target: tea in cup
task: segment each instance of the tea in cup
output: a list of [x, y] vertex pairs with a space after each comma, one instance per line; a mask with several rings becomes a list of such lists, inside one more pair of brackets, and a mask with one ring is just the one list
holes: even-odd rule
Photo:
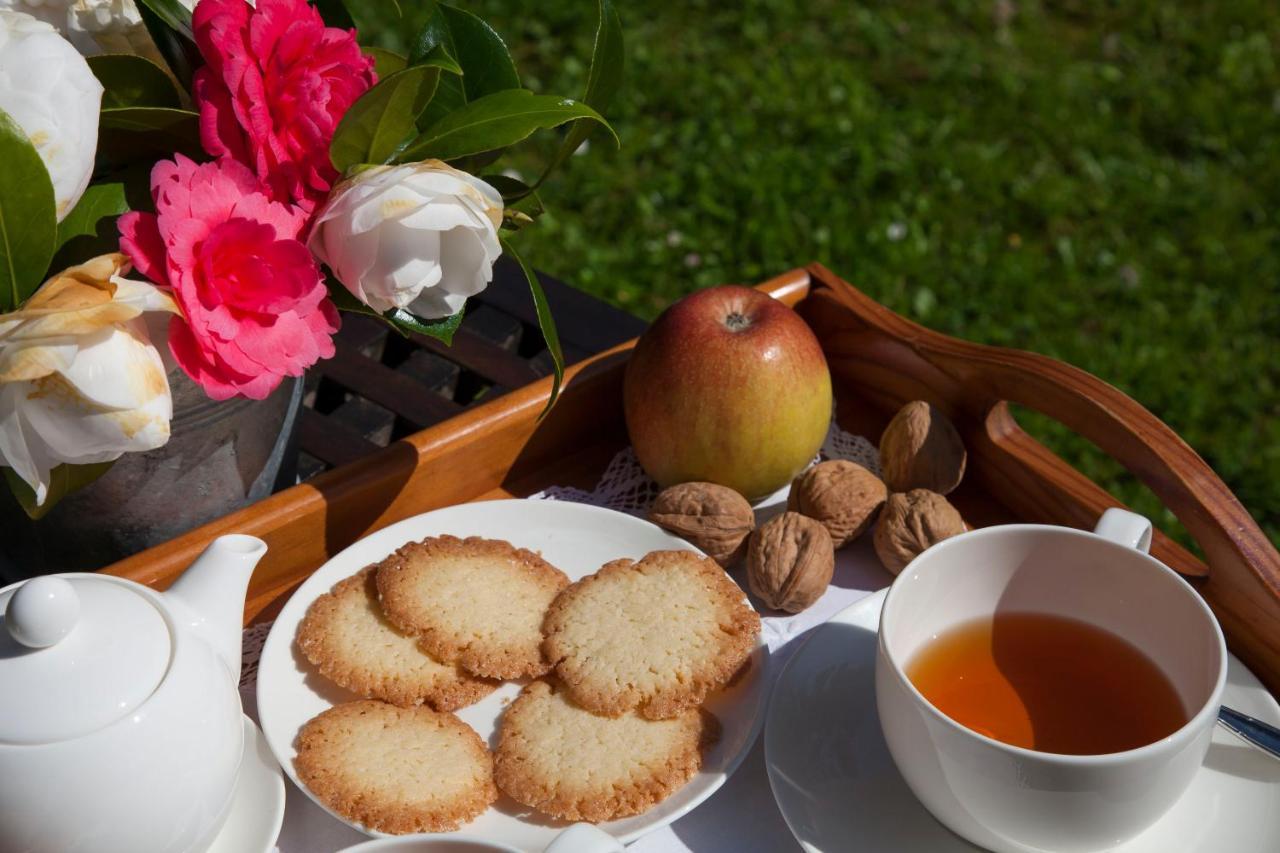
[[882, 729], [893, 759], [913, 792], [938, 820], [964, 838], [999, 853], [1052, 850], [1073, 853], [1110, 849], [1141, 833], [1169, 810], [1189, 785], [1208, 751], [1225, 681], [1227, 654], [1220, 627], [1202, 599], [1184, 580], [1148, 554], [1152, 527], [1145, 519], [1122, 510], [1108, 510], [1093, 533], [1047, 525], [1007, 525], [968, 532], [932, 547], [904, 569], [887, 594], [880, 622], [876, 670], [876, 697]]

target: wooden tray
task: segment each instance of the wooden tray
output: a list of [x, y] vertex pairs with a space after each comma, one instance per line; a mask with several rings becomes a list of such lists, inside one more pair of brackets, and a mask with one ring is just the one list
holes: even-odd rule
[[[759, 287], [797, 309], [821, 339], [833, 376], [842, 427], [875, 438], [898, 406], [913, 399], [928, 399], [955, 419], [969, 450], [968, 474], [953, 498], [971, 526], [1022, 520], [1091, 528], [1103, 510], [1119, 502], [1017, 427], [1007, 405], [1015, 402], [1053, 417], [1109, 453], [1146, 484], [1180, 520], [1208, 556], [1208, 566], [1159, 533], [1151, 552], [1192, 581], [1220, 618], [1231, 647], [1275, 693], [1280, 694], [1280, 556], [1242, 506], [1205, 462], [1166, 425], [1117, 389], [1078, 369], [1036, 354], [966, 343], [925, 329], [889, 311], [817, 264], [773, 278]], [[271, 547], [250, 584], [245, 620], [270, 618], [298, 584], [333, 555], [363, 535], [409, 516], [456, 503], [530, 494], [550, 485], [593, 486], [610, 458], [627, 443], [621, 401], [623, 370], [633, 341], [570, 367], [561, 399], [545, 420], [538, 421], [551, 385], [547, 378], [403, 439], [373, 455], [341, 467], [105, 569], [159, 588], [168, 585], [216, 535], [236, 531], [261, 536]]]

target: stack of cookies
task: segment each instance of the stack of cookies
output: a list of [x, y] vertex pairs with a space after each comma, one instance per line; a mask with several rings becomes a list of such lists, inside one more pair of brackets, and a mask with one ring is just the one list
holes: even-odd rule
[[[654, 552], [638, 561], [618, 560], [576, 583], [535, 553], [496, 540], [442, 536], [411, 544], [339, 584], [312, 604], [298, 631], [298, 646], [324, 676], [365, 699], [339, 704], [309, 721], [298, 735], [296, 769], [302, 782], [333, 811], [372, 830], [391, 833], [452, 831], [480, 814], [503, 793], [521, 804], [556, 818], [597, 822], [641, 813], [677, 790], [697, 772], [720, 727], [701, 704], [746, 665], [760, 630], [759, 618], [717, 563], [685, 551]], [[504, 680], [531, 679], [503, 715], [492, 755], [475, 731], [450, 712], [480, 700]]]

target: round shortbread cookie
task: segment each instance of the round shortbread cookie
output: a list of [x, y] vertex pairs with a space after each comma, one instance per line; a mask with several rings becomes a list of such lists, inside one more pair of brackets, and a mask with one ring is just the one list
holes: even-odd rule
[[636, 562], [618, 559], [567, 588], [553, 601], [544, 624], [544, 653], [575, 702], [594, 713], [615, 716], [636, 708], [648, 719], [666, 719], [704, 701], [708, 693], [725, 685], [748, 659], [760, 630], [760, 620], [738, 587], [713, 560], [685, 551], [656, 551]]
[[380, 699], [405, 707], [426, 703], [439, 711], [451, 711], [471, 704], [493, 691], [499, 682], [475, 677], [455, 664], [444, 664], [429, 655], [412, 635], [399, 632], [385, 617], [378, 602], [373, 565], [340, 582], [312, 603], [298, 629], [297, 642], [304, 655], [323, 675], [340, 686], [365, 697]]
[[482, 813], [498, 797], [492, 774], [492, 757], [475, 731], [451, 714], [437, 712], [423, 706], [403, 708], [374, 700], [359, 700], [332, 707], [309, 721], [299, 733], [295, 765], [299, 778], [318, 799], [338, 814], [369, 829], [391, 834], [453, 831]]
[[511, 679], [544, 674], [550, 666], [541, 654], [542, 624], [548, 605], [569, 582], [562, 572], [531, 551], [519, 549], [506, 542], [475, 537], [464, 539], [445, 535], [405, 545], [377, 566], [376, 579], [381, 606], [390, 621], [402, 630], [416, 634], [423, 647], [440, 661], [457, 663], [473, 674], [491, 678]]
[[719, 724], [711, 714], [695, 706], [668, 720], [648, 720], [634, 713], [612, 718], [595, 715], [573, 703], [565, 691], [541, 679], [527, 685], [502, 717], [498, 744], [494, 756], [495, 779], [500, 790], [520, 803], [557, 818], [598, 822], [642, 813], [684, 785], [701, 767], [703, 756], [719, 736]]

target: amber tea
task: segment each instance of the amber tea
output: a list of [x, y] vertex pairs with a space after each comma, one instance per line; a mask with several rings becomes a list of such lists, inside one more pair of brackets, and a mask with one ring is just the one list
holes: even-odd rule
[[1170, 735], [1189, 720], [1175, 688], [1159, 667], [1136, 647], [1112, 633], [1080, 621], [1041, 612], [997, 613], [993, 619], [977, 619], [941, 633], [915, 655], [906, 668], [909, 679], [931, 704], [963, 726], [1004, 743], [1050, 753], [1085, 755], [1112, 753], [1140, 747]]

